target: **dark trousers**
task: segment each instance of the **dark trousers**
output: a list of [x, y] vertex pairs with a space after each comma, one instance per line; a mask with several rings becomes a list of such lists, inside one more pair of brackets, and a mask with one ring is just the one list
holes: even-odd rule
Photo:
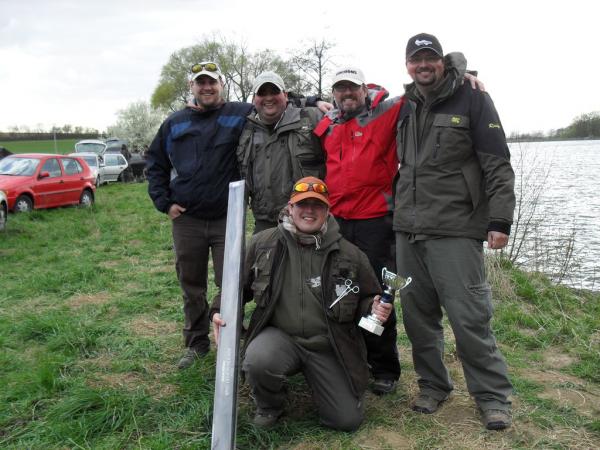
[[361, 425], [364, 415], [364, 405], [362, 393], [359, 398], [353, 393], [348, 377], [333, 351], [310, 351], [297, 344], [292, 338], [278, 328], [268, 327], [263, 330], [249, 343], [242, 366], [258, 410], [265, 413], [283, 411], [286, 399], [286, 378], [301, 371], [312, 391], [313, 400], [317, 406], [320, 422], [327, 427], [345, 431], [354, 431]]
[[172, 229], [176, 262], [176, 271], [183, 294], [185, 322], [183, 332], [185, 348], [209, 349], [209, 324], [207, 296], [207, 284], [209, 261], [209, 250], [212, 255], [215, 279], [215, 283], [220, 292], [224, 255], [226, 218], [211, 220], [198, 219], [184, 214], [172, 221]]
[[403, 233], [396, 233], [398, 264], [402, 277], [412, 276], [413, 282], [404, 289], [401, 298], [405, 330], [412, 344], [414, 366], [419, 378], [420, 391], [440, 400], [446, 398], [453, 388], [453, 384], [444, 362], [444, 332], [442, 324], [443, 311], [445, 311], [455, 336], [457, 354], [462, 364], [468, 390], [482, 410], [493, 409], [507, 410], [510, 406], [509, 396], [512, 392], [512, 386], [507, 375], [507, 365], [498, 348], [490, 324], [493, 310], [491, 298], [491, 289], [486, 279], [482, 243], [473, 239], [453, 237], [413, 241]]
[[264, 220], [255, 219], [255, 225], [254, 229], [253, 234], [256, 234], [267, 229], [277, 227], [279, 223], [275, 222], [272, 222]]
[[[369, 219], [363, 219], [349, 220], [336, 218], [339, 225], [342, 236], [356, 246], [365, 253], [381, 284], [381, 276], [382, 268], [386, 267], [390, 271], [395, 272], [394, 235], [392, 228], [392, 215]], [[395, 309], [384, 326], [384, 331], [380, 337], [367, 331], [362, 331], [367, 347], [369, 364], [374, 378], [379, 379], [399, 380], [401, 370], [397, 345], [397, 319]]]

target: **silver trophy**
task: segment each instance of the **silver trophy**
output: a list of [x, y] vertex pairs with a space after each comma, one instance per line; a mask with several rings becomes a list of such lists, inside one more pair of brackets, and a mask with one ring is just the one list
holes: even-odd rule
[[[406, 279], [394, 273], [387, 270], [387, 268], [382, 268], [382, 281], [385, 288], [380, 301], [383, 303], [392, 303], [393, 305], [396, 290], [401, 290], [410, 284], [412, 280], [411, 276]], [[379, 336], [383, 333], [384, 329], [383, 325], [375, 315], [372, 314], [361, 319], [358, 326], [364, 329]]]

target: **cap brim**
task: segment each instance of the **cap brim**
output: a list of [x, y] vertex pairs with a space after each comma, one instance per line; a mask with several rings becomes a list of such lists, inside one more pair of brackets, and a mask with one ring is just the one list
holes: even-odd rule
[[272, 81], [266, 81], [264, 82], [263, 82], [254, 88], [253, 92], [254, 92], [255, 95], [260, 89], [260, 88], [266, 84], [271, 84], [277, 88], [282, 92], [286, 91], [285, 90], [281, 85]]
[[204, 70], [203, 70], [193, 75], [192, 80], [193, 81], [200, 77], [201, 76], [205, 75], [217, 80], [220, 78], [220, 73], [218, 72], [212, 72]]
[[344, 81], [348, 81], [359, 86], [361, 86], [365, 83], [362, 80], [348, 77], [344, 77], [346, 78], [341, 78], [336, 80], [333, 84], [333, 86], [334, 86], [340, 82]]
[[437, 54], [438, 56], [443, 57], [443, 55], [439, 53], [439, 51], [434, 48], [425, 46], [426, 47], [420, 47], [414, 50], [409, 54], [405, 55], [407, 59], [411, 57], [417, 53], [423, 50], [430, 50]]
[[290, 204], [295, 204], [303, 200], [310, 198], [314, 198], [319, 200], [326, 204], [329, 208], [330, 204], [327, 198], [322, 194], [312, 191], [308, 191], [301, 193], [297, 194], [290, 198]]

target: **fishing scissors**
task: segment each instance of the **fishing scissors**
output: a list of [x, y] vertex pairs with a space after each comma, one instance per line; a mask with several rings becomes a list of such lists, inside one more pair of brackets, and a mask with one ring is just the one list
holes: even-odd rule
[[351, 279], [346, 279], [344, 283], [345, 288], [330, 306], [330, 309], [344, 297], [350, 293], [358, 293], [360, 289], [359, 290], [359, 286], [355, 285], [353, 287], [353, 283]]

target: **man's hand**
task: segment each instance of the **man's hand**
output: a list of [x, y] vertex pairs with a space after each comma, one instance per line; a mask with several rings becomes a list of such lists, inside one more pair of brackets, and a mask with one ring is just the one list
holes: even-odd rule
[[221, 317], [219, 313], [215, 313], [213, 316], [212, 320], [213, 326], [213, 334], [215, 345], [216, 346], [218, 346], [219, 341], [219, 337], [220, 327], [222, 327], [227, 326], [225, 322]]
[[482, 81], [480, 80], [475, 76], [471, 74], [465, 72], [464, 79], [470, 82], [472, 89], [478, 89], [483, 92], [485, 92], [485, 87]]
[[372, 309], [371, 313], [377, 317], [381, 323], [385, 323], [389, 317], [393, 309], [393, 304], [389, 303], [383, 303], [379, 300], [382, 298], [378, 295], [374, 297], [374, 300], [372, 305]]
[[488, 233], [487, 240], [489, 249], [501, 249], [506, 246], [508, 242], [509, 236], [503, 233], [496, 231], [489, 231]]
[[173, 220], [178, 217], [186, 211], [187, 210], [183, 207], [175, 203], [170, 206], [168, 213], [168, 216]]
[[316, 104], [319, 110], [324, 114], [333, 109], [333, 104], [320, 100], [316, 102]]

